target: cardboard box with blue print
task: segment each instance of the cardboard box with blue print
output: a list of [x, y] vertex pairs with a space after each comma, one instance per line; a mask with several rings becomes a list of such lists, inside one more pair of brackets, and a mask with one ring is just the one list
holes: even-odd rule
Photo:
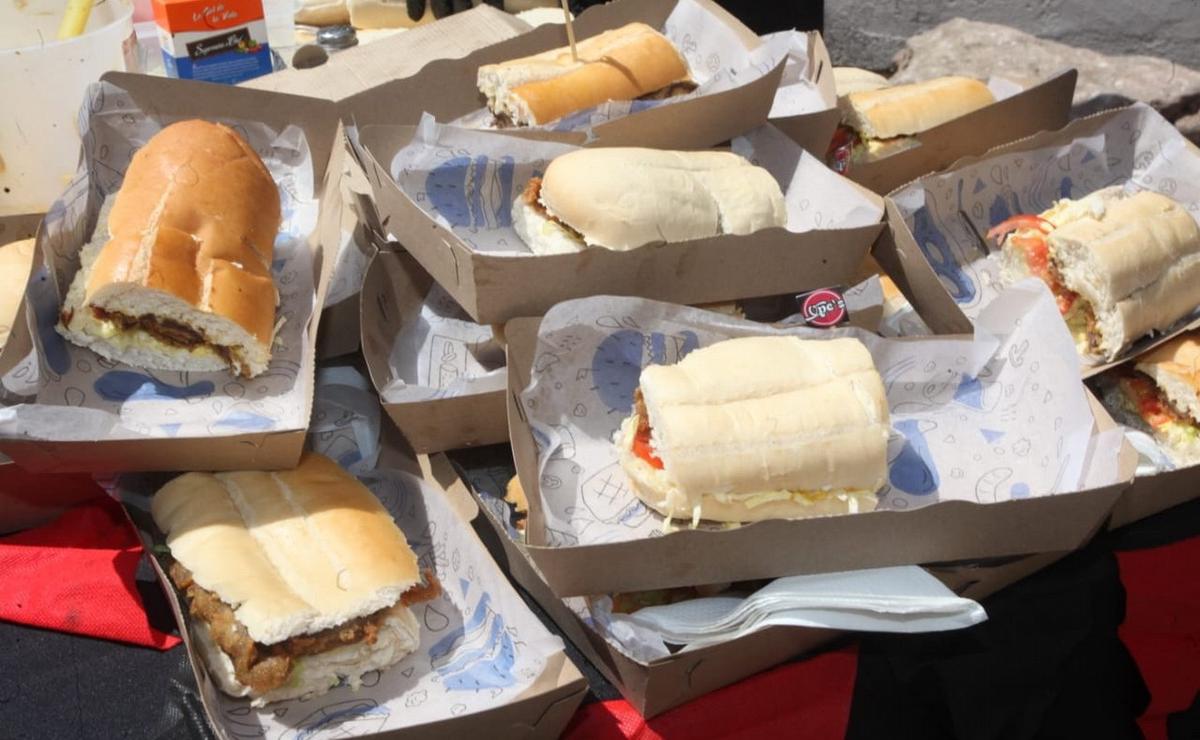
[[[0, 451], [32, 470], [90, 471], [268, 468], [293, 466], [300, 453], [313, 395], [315, 329], [338, 241], [338, 158], [345, 152], [334, 106], [314, 99], [175, 80], [112, 73], [91, 88], [82, 122], [83, 156], [80, 172], [48, 214], [37, 239], [33, 273], [25, 297], [25, 316], [3, 356], [6, 401], [0, 412]], [[119, 196], [132, 157], [163, 129], [178, 137], [164, 158], [187, 149], [189, 138], [177, 132], [208, 131], [241, 152], [225, 172], [245, 168], [237, 187], [251, 180], [259, 190], [245, 202], [278, 218], [253, 236], [261, 253], [217, 251], [221, 230], [205, 219], [207, 194], [172, 201], [170, 188], [155, 193], [165, 220], [205, 224], [189, 239], [179, 239], [182, 227], [151, 229], [153, 238], [124, 240], [141, 204], [158, 202], [131, 195], [123, 207]], [[96, 279], [96, 265], [121, 264], [127, 243], [152, 260], [183, 266], [167, 272], [113, 273], [113, 279]], [[119, 296], [176, 295], [176, 302], [143, 314], [141, 304], [99, 304], [102, 288]], [[217, 323], [222, 305], [237, 310], [253, 305], [257, 312], [234, 328]], [[183, 276], [174, 289], [156, 281], [164, 274]], [[202, 122], [168, 130], [168, 124], [189, 120]], [[211, 281], [189, 279], [210, 272]]]
[[[654, 152], [584, 148], [440, 125], [427, 118], [418, 127], [366, 126], [359, 133], [357, 153], [366, 170], [384, 226], [477, 323], [496, 324], [518, 316], [541, 315], [561, 300], [597, 294], [630, 294], [692, 305], [787, 293], [852, 282], [880, 227], [881, 199], [830, 171], [775, 128], [766, 125], [733, 140], [730, 154], [710, 155], [723, 167], [737, 167], [737, 173], [699, 172], [697, 178], [714, 177], [708, 185], [698, 180], [680, 185], [656, 202]], [[554, 162], [600, 160], [595, 171], [609, 158], [624, 157], [623, 164], [604, 168], [612, 176], [595, 182], [622, 183], [605, 196], [588, 194], [589, 180], [564, 177], [562, 191], [577, 202], [595, 202], [594, 222], [615, 228], [635, 220], [628, 209], [630, 187], [642, 188], [640, 202], [680, 203], [641, 210], [634, 240], [606, 246], [554, 238], [555, 226], [529, 215], [531, 189], [540, 188], [543, 202], [555, 181]], [[707, 193], [736, 175], [755, 181], [725, 191], [755, 195], [727, 205], [730, 212], [719, 218], [716, 197], [697, 196], [705, 205], [689, 203], [690, 193]], [[733, 218], [730, 213], [769, 203], [771, 212], [758, 219]], [[664, 234], [660, 226], [682, 223], [688, 233]], [[705, 214], [685, 222], [677, 217], [680, 208]]]
[[[563, 303], [541, 319], [508, 322], [510, 433], [518, 474], [529, 501], [528, 555], [557, 596], [584, 595], [932, 562], [1070, 550], [1081, 546], [1102, 526], [1133, 473], [1136, 457], [1110, 418], [1078, 383], [1078, 368], [1067, 333], [1038, 331], [1055, 309], [1050, 297], [1028, 287], [991, 306], [975, 336], [883, 339], [857, 329], [777, 329], [697, 310], [627, 298], [601, 297]], [[635, 492], [618, 430], [632, 411], [644, 366], [675, 363], [693, 351], [739, 336], [790, 336], [826, 341], [834, 337], [856, 338], [865, 346], [884, 386], [889, 413], [883, 484], [840, 508], [852, 512], [798, 519], [772, 518], [740, 526], [691, 518], [667, 519]], [[844, 542], [871, 542], [870, 548], [844, 547]], [[751, 514], [760, 503], [756, 498], [743, 504]], [[599, 558], [610, 565], [603, 569], [587, 567]]]
[[[1081, 352], [1083, 377], [1095, 378], [1200, 325], [1200, 281], [1186, 276], [1200, 255], [1200, 152], [1153, 109], [1140, 104], [1079, 120], [1057, 131], [1043, 133], [958, 163], [944, 173], [924, 177], [890, 194], [888, 206], [889, 228], [876, 247], [874, 254], [933, 330], [945, 332], [967, 331], [993, 298], [1022, 275], [1020, 256], [1036, 253], [1025, 247], [1045, 247], [1046, 262], [1060, 277], [1048, 282], [1063, 313], [1058, 324], [1070, 327]], [[1078, 242], [1070, 235], [1085, 227], [1097, 234], [1121, 230], [1121, 218], [1142, 219], [1132, 231], [1145, 236], [1166, 224], [1173, 236], [1149, 249], [1132, 243], [1128, 248], [1141, 258], [1156, 254], [1171, 254], [1168, 260], [1137, 265], [1137, 280], [1118, 282], [1104, 261], [1105, 247], [1078, 249], [1061, 246]], [[1157, 467], [1164, 474], [1137, 478], [1118, 508], [1114, 522], [1127, 523], [1193, 497], [1195, 489], [1183, 471]], [[1154, 203], [1160, 214], [1146, 218], [1137, 209], [1141, 203]], [[1021, 222], [1037, 225], [1002, 234]], [[1086, 279], [1080, 270], [1089, 264], [1094, 274]], [[1072, 202], [1087, 207], [1087, 218], [1076, 218], [1083, 211]]]
[[[412, 615], [408, 629], [417, 631], [401, 648], [386, 621], [372, 642], [379, 651], [387, 639], [392, 661], [361, 675], [364, 645], [331, 643], [330, 630], [298, 638], [300, 643], [325, 645], [310, 653], [288, 641], [271, 645], [283, 653], [260, 650], [249, 661], [260, 667], [286, 653], [291, 677], [312, 689], [291, 698], [293, 680], [273, 690], [277, 696], [260, 707], [227, 693], [230, 678], [211, 657], [229, 647], [205, 641], [207, 615], [188, 609], [193, 587], [178, 590], [174, 565], [185, 557], [202, 558], [203, 550], [185, 550], [189, 534], [200, 536], [185, 518], [171, 522], [169, 536], [158, 528], [164, 510], [151, 508], [155, 495], [163, 496], [172, 476], [157, 474], [123, 475], [110, 485], [142, 539], [173, 610], [195, 676], [203, 711], [214, 736], [226, 740], [247, 735], [276, 740], [301, 736], [420, 738], [488, 737], [546, 739], [559, 737], [586, 693], [586, 681], [564, 652], [562, 640], [548, 631], [509, 583], [470, 526], [476, 510], [470, 497], [447, 495], [385, 426], [383, 436], [317, 433], [309, 437], [312, 452], [305, 455], [320, 453], [330, 460], [354, 461], [337, 485], [327, 489], [319, 506], [316, 496], [306, 498], [312, 531], [334, 532], [334, 524], [325, 518], [354, 482], [351, 473], [363, 485], [354, 494], [374, 495], [400, 531], [415, 558], [421, 581], [399, 603]], [[335, 576], [312, 559], [293, 560], [277, 551], [271, 562], [304, 563], [304, 586], [293, 586], [300, 595], [335, 584], [350, 591], [373, 580], [384, 559], [377, 530], [363, 529], [374, 534], [369, 543], [328, 541], [344, 557]], [[233, 473], [229, 483], [261, 503], [271, 497], [255, 473]], [[264, 516], [255, 522], [255, 540], [265, 543], [286, 523]], [[355, 560], [345, 547], [370, 547], [375, 560]], [[219, 478], [216, 487], [193, 490], [194, 496], [226, 496]], [[303, 466], [289, 479], [296, 492], [306, 486]], [[356, 501], [349, 510], [337, 512], [345, 518], [370, 509]], [[254, 561], [244, 550], [237, 566], [251, 568]], [[323, 671], [338, 679], [332, 687], [321, 681]], [[293, 502], [290, 517], [304, 506]], [[366, 640], [351, 626], [345, 632]], [[317, 606], [328, 611], [332, 598]], [[374, 452], [363, 448], [382, 442]], [[380, 432], [376, 415], [373, 432]], [[374, 614], [355, 621], [372, 621]], [[201, 581], [198, 571], [188, 576]]]

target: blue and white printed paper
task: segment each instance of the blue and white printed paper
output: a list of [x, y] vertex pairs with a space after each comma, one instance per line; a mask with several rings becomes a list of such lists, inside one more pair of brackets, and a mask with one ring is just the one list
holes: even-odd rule
[[379, 392], [382, 398], [387, 403], [407, 403], [486, 393], [503, 390], [507, 384], [504, 348], [496, 341], [492, 327], [475, 323], [440, 285], [434, 282], [417, 310], [403, 320], [404, 327], [395, 339], [389, 359], [389, 367], [393, 380]]
[[[949, 172], [926, 176], [892, 195], [916, 241], [944, 288], [973, 322], [1002, 288], [995, 246], [982, 239], [991, 227], [1016, 214], [1039, 214], [1061, 198], [1078, 198], [1108, 186], [1121, 185], [1132, 191], [1152, 189], [1178, 201], [1200, 221], [1200, 155], [1173, 126], [1150, 107], [1138, 103], [1115, 117], [1094, 134], [1057, 146], [984, 158], [976, 164]], [[1122, 356], [1137, 354], [1137, 344]]]
[[118, 191], [131, 157], [155, 132], [174, 119], [141, 110], [123, 90], [103, 81], [92, 86], [80, 117], [84, 156], [78, 175], [47, 215], [40, 241], [48, 264], [36, 266], [27, 301], [36, 352], [5, 378], [5, 386], [12, 392], [36, 396], [36, 402], [0, 409], [0, 435], [50, 440], [135, 439], [150, 437], [207, 437], [301, 429], [306, 426], [313, 372], [306, 327], [313, 309], [315, 289], [312, 255], [306, 240], [316, 227], [318, 206], [310, 151], [302, 130], [292, 125], [278, 132], [261, 123], [225, 120], [257, 150], [279, 187], [284, 222], [276, 240], [272, 273], [281, 298], [277, 318], [284, 320], [275, 344], [271, 363], [266, 373], [248, 381], [226, 372], [195, 373], [141, 369], [115, 363], [67, 342], [54, 329], [62, 299], [78, 267], [78, 251], [91, 237], [104, 201]]
[[[428, 115], [423, 118], [412, 141], [395, 155], [388, 169], [401, 190], [431, 218], [452, 231], [471, 249], [499, 256], [534, 257], [512, 226], [511, 207], [531, 178], [542, 175], [551, 159], [577, 149], [571, 145], [522, 139], [441, 125]], [[878, 224], [884, 210], [879, 202], [869, 198], [769, 124], [732, 141], [733, 151], [768, 170], [781, 185], [787, 210], [787, 230], [797, 233], [821, 229], [850, 228]]]
[[[821, 331], [803, 328], [781, 330], [704, 311], [634, 298], [600, 297], [560, 303], [542, 321], [530, 385], [520, 397], [539, 445], [540, 491], [550, 545], [569, 546], [633, 540], [663, 535], [663, 518], [643, 505], [630, 489], [611, 440], [630, 410], [642, 366], [652, 363], [672, 363], [698, 347], [739, 336], [783, 333], [815, 338], [855, 335], [869, 348], [884, 381], [891, 413], [888, 481], [878, 495], [878, 509], [911, 509], [950, 499], [986, 503], [1079, 490], [1116, 481], [1115, 465], [1102, 476], [1085, 475], [1085, 461], [1093, 445], [1093, 417], [1081, 383], [1073, 344], [1048, 291], [1037, 281], [1028, 281], [1008, 291], [981, 314], [975, 339], [931, 337], [890, 340], [853, 328]], [[1106, 455], [1116, 458], [1117, 437], [1106, 436]]]

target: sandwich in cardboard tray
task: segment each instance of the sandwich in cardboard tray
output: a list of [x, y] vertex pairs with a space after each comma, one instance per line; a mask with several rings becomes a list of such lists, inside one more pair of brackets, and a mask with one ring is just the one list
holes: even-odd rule
[[732, 338], [695, 351], [674, 365], [652, 365], [642, 369], [631, 415], [622, 424], [616, 436], [620, 462], [637, 497], [666, 517], [735, 522], [797, 518], [875, 510], [876, 494], [886, 480], [889, 413], [882, 380], [866, 347], [858, 339], [803, 340], [794, 336]]
[[1121, 423], [1151, 434], [1177, 466], [1184, 467], [1200, 464], [1200, 333], [1194, 331], [1179, 336], [1140, 357], [1132, 369], [1124, 365], [1098, 379], [1106, 404]]
[[58, 331], [70, 341], [112, 360], [139, 367], [171, 370], [208, 371], [226, 369], [245, 377], [255, 377], [267, 370], [276, 329], [275, 311], [279, 298], [271, 273], [274, 242], [281, 223], [280, 196], [272, 176], [254, 150], [231, 128], [201, 120], [188, 120], [169, 125], [149, 140], [132, 158], [119, 193], [104, 207], [92, 241], [81, 250], [81, 264], [61, 310]]
[[632, 148], [578, 149], [553, 159], [542, 177], [531, 178], [511, 209], [514, 229], [535, 255], [579, 252], [589, 245], [624, 252], [652, 243], [681, 242], [726, 234], [747, 235], [766, 228], [783, 227], [788, 219], [783, 194], [777, 181], [764, 169], [735, 154], [715, 151], [685, 152]]
[[913, 136], [995, 102], [994, 93], [981, 81], [964, 77], [944, 77], [920, 83], [855, 91], [840, 97], [838, 103], [843, 118], [831, 143], [827, 159], [831, 168], [845, 174], [856, 164], [871, 162], [911, 147], [916, 142]]
[[193, 633], [213, 679], [228, 695], [252, 698], [253, 705], [324, 693], [343, 682], [356, 687], [367, 672], [385, 669], [418, 648], [420, 624], [407, 605], [436, 597], [438, 587], [429, 575], [424, 586], [415, 555], [389, 514], [370, 491], [328, 458], [307, 452], [295, 470], [279, 472], [189, 473], [171, 480], [153, 497], [152, 515], [163, 532], [173, 560], [170, 577], [186, 596], [194, 627]]
[[1001, 240], [1002, 273], [1006, 283], [1032, 276], [1044, 281], [1056, 297], [1061, 312], [1081, 354], [1098, 356], [1110, 362], [1141, 336], [1167, 329], [1200, 305], [1200, 227], [1181, 205], [1165, 195], [1147, 191], [1129, 194], [1119, 185], [1094, 192], [1078, 200], [1064, 199], [1040, 215], [1020, 215], [1004, 221], [989, 232], [988, 237]]
[[610, 101], [627, 101], [641, 99], [662, 99], [692, 92], [696, 87], [683, 56], [665, 36], [644, 23], [636, 22], [598, 34], [576, 44], [577, 59], [573, 58], [571, 47], [564, 47], [500, 63], [483, 65], [478, 70], [477, 88], [487, 97], [487, 107], [496, 117], [496, 124], [501, 127], [539, 126]]

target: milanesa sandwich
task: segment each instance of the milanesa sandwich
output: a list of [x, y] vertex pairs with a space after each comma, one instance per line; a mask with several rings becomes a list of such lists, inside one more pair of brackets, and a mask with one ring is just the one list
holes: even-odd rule
[[632, 23], [577, 42], [576, 48], [578, 59], [573, 58], [569, 46], [501, 63], [484, 65], [478, 69], [477, 83], [499, 127], [537, 126], [612, 101], [663, 99], [692, 92], [696, 87], [683, 56], [665, 36], [643, 23]]
[[579, 149], [553, 159], [542, 177], [532, 178], [513, 205], [512, 218], [515, 231], [536, 255], [578, 252], [589, 246], [625, 251], [653, 243], [690, 241], [725, 234], [743, 235], [786, 224], [787, 216], [783, 195], [776, 180], [765, 170], [732, 153], [711, 151], [688, 152], [630, 148]]
[[1119, 185], [1094, 192], [1078, 200], [1064, 199], [1040, 215], [1022, 215], [1007, 220], [990, 230], [987, 238], [1001, 240], [1002, 278], [1008, 283], [1033, 275], [1048, 285], [1081, 353], [1112, 361], [1130, 344], [1146, 334], [1166, 329], [1200, 305], [1200, 229], [1190, 214], [1171, 198], [1146, 190], [1130, 196]]
[[872, 162], [912, 147], [918, 134], [995, 102], [995, 97], [985, 84], [975, 79], [963, 77], [943, 77], [919, 83], [852, 92], [839, 98], [838, 103], [842, 118], [826, 158], [831, 168], [840, 173], [848, 172], [854, 165]]
[[666, 517], [734, 522], [795, 518], [872, 511], [886, 476], [889, 415], [883, 384], [866, 347], [856, 339], [805, 340], [792, 336], [734, 338], [695, 351], [675, 365], [653, 365], [642, 370], [632, 415], [623, 421], [616, 438], [620, 463], [639, 499]]
[[248, 378], [264, 373], [270, 361], [278, 296], [270, 271], [274, 242], [281, 223], [280, 197], [275, 182], [259, 157], [239, 135], [224, 125], [190, 119], [162, 129], [133, 156], [118, 194], [107, 204], [91, 242], [82, 249], [80, 266], [62, 307], [57, 330], [70, 341], [110, 359], [143, 368], [195, 371], [228, 370]]
[[1200, 465], [1200, 332], [1189, 332], [1163, 344], [1139, 358], [1133, 369], [1122, 367], [1102, 376], [1099, 382], [1106, 403], [1120, 422], [1151, 434], [1178, 466]]
[[174, 479], [157, 492], [152, 503], [153, 519], [166, 536], [172, 562], [169, 576], [186, 597], [193, 624], [192, 634], [218, 687], [232, 696], [252, 698], [254, 705], [326, 692], [343, 681], [356, 687], [365, 673], [389, 667], [419, 647], [419, 624], [407, 605], [435, 597], [439, 591], [430, 574], [423, 586], [416, 557], [393, 520], [370, 491], [326, 457], [306, 453], [296, 469], [284, 472], [189, 473]]

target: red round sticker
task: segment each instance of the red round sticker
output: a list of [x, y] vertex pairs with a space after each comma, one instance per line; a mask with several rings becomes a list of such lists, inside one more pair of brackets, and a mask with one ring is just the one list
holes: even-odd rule
[[802, 312], [805, 322], [811, 325], [821, 327], [830, 327], [838, 325], [845, 319], [847, 312], [845, 302], [842, 296], [835, 291], [827, 289], [821, 289], [812, 292], [804, 298], [802, 305]]

